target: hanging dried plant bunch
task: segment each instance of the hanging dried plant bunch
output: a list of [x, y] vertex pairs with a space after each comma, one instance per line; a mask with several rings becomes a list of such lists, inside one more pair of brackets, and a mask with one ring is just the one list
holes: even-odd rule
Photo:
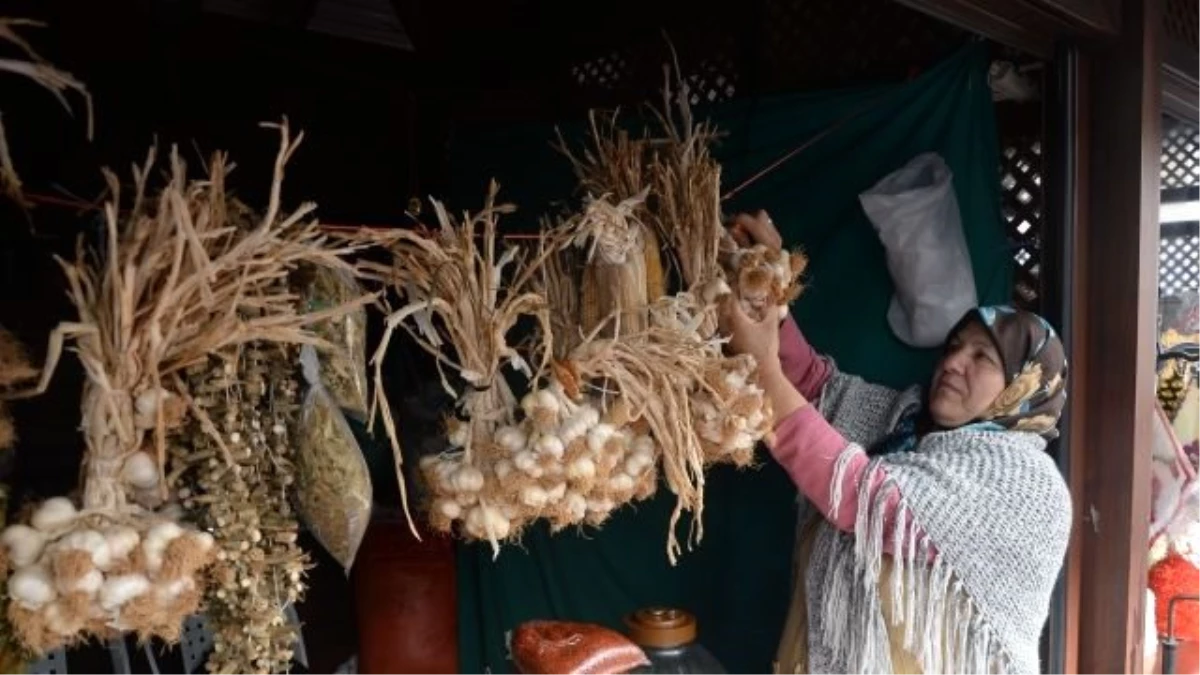
[[[231, 468], [236, 462], [218, 427], [191, 398], [183, 378], [189, 367], [208, 364], [210, 356], [254, 342], [326, 345], [307, 326], [341, 315], [369, 301], [371, 296], [316, 312], [302, 313], [284, 283], [295, 266], [303, 263], [350, 269], [342, 259], [353, 247], [333, 247], [306, 217], [314, 207], [308, 204], [289, 214], [281, 213], [280, 196], [284, 166], [298, 145], [284, 125], [270, 125], [282, 135], [269, 202], [261, 219], [247, 222], [248, 209], [226, 197], [224, 183], [228, 165], [223, 154], [214, 155], [207, 178], [189, 181], [183, 160], [173, 151], [168, 182], [155, 197], [146, 192], [155, 153], [135, 173], [135, 191], [131, 209], [121, 212], [119, 183], [109, 174], [112, 200], [105, 208], [106, 234], [103, 251], [86, 254], [81, 243], [73, 263], [61, 260], [78, 320], [61, 324], [51, 335], [47, 361], [37, 386], [15, 395], [35, 395], [47, 388], [65, 340], [71, 340], [87, 374], [82, 401], [82, 426], [86, 442], [82, 510], [61, 497], [42, 506], [39, 514], [52, 503], [71, 516], [46, 527], [13, 525], [4, 534], [14, 579], [29, 578], [33, 594], [11, 598], [9, 614], [27, 646], [38, 650], [127, 629], [173, 642], [183, 617], [196, 610], [204, 566], [211, 560], [212, 537], [177, 523], [171, 515], [149, 512], [169, 496], [164, 474], [167, 436], [192, 419], [220, 450], [217, 462]], [[65, 553], [81, 550], [91, 557], [93, 570], [80, 563], [59, 573]], [[183, 563], [167, 565], [156, 561], [173, 546], [186, 548]], [[177, 583], [168, 590], [159, 592], [159, 583]]]
[[[91, 99], [85, 85], [70, 74], [51, 65], [37, 53], [27, 41], [18, 34], [17, 27], [39, 27], [45, 25], [38, 22], [24, 19], [0, 18], [0, 43], [7, 43], [16, 48], [23, 58], [0, 58], [0, 72], [7, 72], [28, 78], [47, 90], [70, 112], [71, 108], [64, 94], [73, 90], [84, 98], [87, 111], [87, 137], [91, 139], [93, 130]], [[0, 190], [19, 203], [25, 203], [21, 190], [22, 184], [10, 154], [4, 127], [0, 123]]]
[[[492, 182], [482, 209], [455, 222], [440, 202], [433, 201], [439, 226], [432, 236], [406, 230], [358, 235], [386, 246], [392, 257], [390, 265], [364, 261], [357, 268], [362, 278], [391, 286], [407, 304], [387, 315], [383, 337], [372, 358], [374, 386], [372, 424], [378, 414], [385, 427], [393, 449], [397, 474], [407, 509], [398, 438], [383, 387], [382, 366], [393, 331], [401, 327], [436, 360], [442, 386], [458, 401], [457, 414], [465, 423], [461, 426], [463, 463], [474, 467], [477, 443], [490, 438], [497, 427], [512, 423], [516, 400], [500, 370], [505, 364], [528, 377], [534, 376], [526, 357], [508, 342], [510, 331], [523, 316], [534, 319], [545, 338], [538, 359], [539, 373], [547, 368], [553, 350], [551, 321], [545, 297], [534, 288], [544, 260], [565, 246], [568, 240], [538, 250], [530, 261], [519, 249], [511, 247], [499, 252], [498, 216], [513, 212], [514, 206], [496, 203], [497, 185]], [[444, 369], [449, 368], [466, 387], [457, 392]], [[417, 532], [409, 516], [410, 527]]]
[[[211, 673], [272, 673], [288, 671], [296, 638], [295, 629], [285, 621], [284, 608], [302, 596], [308, 559], [297, 543], [299, 526], [288, 497], [296, 482], [293, 437], [299, 410], [299, 385], [295, 377], [295, 349], [264, 343], [254, 343], [189, 367], [186, 377], [191, 405], [205, 414], [193, 416], [172, 440], [171, 467], [172, 485], [190, 519], [214, 534], [216, 559], [208, 571], [210, 582], [203, 597], [215, 642], [207, 666]], [[217, 438], [204, 428], [206, 418], [218, 432]]]

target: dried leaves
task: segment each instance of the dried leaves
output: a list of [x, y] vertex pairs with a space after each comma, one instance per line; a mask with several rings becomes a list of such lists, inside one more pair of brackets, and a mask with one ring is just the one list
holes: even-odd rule
[[[30, 79], [47, 90], [70, 112], [71, 107], [64, 94], [69, 91], [75, 91], [84, 98], [87, 110], [87, 135], [90, 140], [93, 130], [91, 99], [85, 85], [66, 72], [52, 66], [36, 52], [28, 42], [17, 33], [16, 27], [43, 26], [38, 22], [21, 19], [0, 18], [0, 42], [6, 42], [17, 48], [24, 58], [0, 58], [0, 71], [16, 74]], [[24, 203], [21, 191], [21, 182], [11, 158], [3, 125], [0, 123], [0, 190], [19, 203]]]
[[[65, 340], [72, 339], [88, 376], [84, 415], [89, 480], [84, 506], [116, 508], [125, 503], [125, 489], [105, 467], [141, 447], [146, 431], [133, 425], [132, 402], [148, 391], [170, 390], [173, 376], [223, 350], [256, 341], [326, 345], [308, 326], [344, 314], [371, 300], [369, 295], [323, 310], [304, 313], [297, 309], [297, 298], [280, 283], [301, 263], [349, 270], [342, 258], [356, 247], [332, 245], [308, 217], [315, 206], [307, 203], [288, 214], [281, 213], [279, 203], [284, 167], [301, 140], [292, 138], [286, 124], [264, 126], [278, 129], [281, 139], [268, 207], [263, 218], [253, 223], [246, 208], [226, 198], [224, 181], [228, 168], [227, 157], [219, 153], [212, 158], [207, 179], [188, 179], [185, 163], [176, 151], [171, 152], [169, 182], [153, 197], [147, 193], [147, 181], [156, 158], [153, 149], [144, 165], [134, 170], [135, 191], [130, 211], [120, 212], [120, 187], [115, 177], [108, 174], [113, 199], [105, 208], [106, 235], [105, 251], [86, 253], [81, 242], [74, 261], [59, 260], [69, 282], [69, 296], [79, 315], [78, 320], [61, 324], [51, 335], [46, 367], [35, 394], [47, 387]], [[160, 407], [154, 431], [154, 444], [160, 467], [165, 457], [165, 425]]]

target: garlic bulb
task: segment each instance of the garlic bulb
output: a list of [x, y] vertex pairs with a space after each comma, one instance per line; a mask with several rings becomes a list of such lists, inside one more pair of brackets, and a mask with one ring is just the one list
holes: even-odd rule
[[34, 563], [41, 554], [45, 543], [45, 535], [31, 527], [20, 524], [15, 524], [5, 529], [0, 539], [6, 548], [10, 560], [15, 567], [23, 567]]
[[513, 459], [516, 468], [534, 477], [540, 477], [542, 469], [537, 465], [537, 457], [533, 452], [527, 450], [519, 452]]
[[535, 443], [534, 448], [537, 453], [557, 459], [562, 459], [565, 449], [561, 439], [553, 435], [546, 434], [539, 437]]
[[596, 470], [595, 464], [589, 457], [579, 457], [568, 465], [566, 473], [567, 478], [574, 480], [586, 480], [594, 477]]
[[143, 574], [127, 574], [108, 578], [101, 587], [99, 593], [99, 600], [101, 607], [108, 611], [113, 611], [122, 606], [128, 601], [148, 591], [151, 585], [149, 580]]
[[140, 489], [150, 489], [158, 486], [159, 476], [157, 462], [148, 452], [138, 451], [131, 454], [126, 460], [122, 468], [122, 478], [133, 487]]
[[468, 512], [466, 520], [466, 527], [469, 533], [479, 539], [498, 540], [508, 536], [510, 528], [510, 523], [500, 510], [491, 506], [482, 504], [473, 508]]
[[127, 526], [115, 526], [104, 531], [103, 534], [106, 539], [112, 559], [124, 559], [135, 549], [140, 542], [140, 537], [137, 531]]
[[64, 497], [55, 497], [45, 501], [38, 508], [31, 519], [31, 523], [36, 529], [46, 532], [68, 526], [75, 520], [77, 512], [72, 502]]
[[608, 441], [613, 435], [615, 430], [611, 425], [604, 423], [599, 423], [590, 429], [588, 433], [587, 440], [589, 449], [594, 453], [598, 453], [604, 448]]
[[512, 462], [508, 460], [499, 460], [493, 467], [493, 471], [497, 478], [502, 481], [512, 472], [513, 468]]
[[48, 570], [39, 564], [22, 567], [12, 574], [8, 581], [8, 593], [11, 598], [27, 608], [36, 609], [55, 599], [57, 595]]
[[101, 588], [104, 581], [103, 573], [96, 569], [91, 569], [78, 579], [70, 583], [64, 583], [60, 580], [56, 585], [59, 592], [65, 595], [74, 592], [81, 592], [91, 595], [96, 593]]
[[577, 492], [567, 492], [564, 501], [571, 518], [574, 521], [580, 521], [585, 517], [588, 509], [588, 503], [585, 497]]
[[443, 516], [451, 520], [461, 517], [462, 513], [462, 508], [458, 502], [448, 499], [440, 499], [435, 502], [435, 510]]
[[105, 569], [109, 566], [111, 559], [111, 551], [106, 538], [101, 534], [93, 530], [79, 530], [70, 533], [60, 539], [55, 545], [63, 550], [81, 550], [88, 553], [91, 557], [93, 564], [100, 569]]
[[484, 487], [484, 477], [481, 471], [473, 466], [468, 465], [464, 465], [457, 470], [453, 475], [452, 482], [456, 491], [463, 492], [478, 492]]
[[523, 488], [521, 492], [521, 500], [523, 504], [532, 508], [542, 508], [547, 502], [548, 497], [546, 491], [537, 485], [530, 485]]
[[514, 454], [524, 449], [527, 441], [525, 433], [519, 428], [511, 426], [504, 426], [497, 430], [494, 438], [495, 442], [510, 453]]
[[610, 486], [612, 490], [622, 493], [632, 491], [634, 486], [634, 481], [632, 477], [624, 472], [610, 477]]
[[547, 491], [547, 501], [550, 503], [556, 503], [562, 500], [565, 496], [567, 487], [565, 483], [559, 482], [549, 489]]

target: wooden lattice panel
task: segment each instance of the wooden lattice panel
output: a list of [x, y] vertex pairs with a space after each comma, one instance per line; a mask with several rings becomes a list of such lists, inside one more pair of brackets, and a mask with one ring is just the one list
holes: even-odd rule
[[1160, 294], [1166, 296], [1180, 295], [1185, 292], [1200, 290], [1200, 237], [1194, 229], [1192, 231], [1163, 237], [1160, 241], [1159, 270], [1159, 286]]
[[1162, 189], [1186, 188], [1200, 185], [1200, 129], [1184, 122], [1165, 118], [1163, 128], [1163, 145], [1160, 172]]
[[1009, 140], [1003, 149], [1001, 157], [1000, 180], [1002, 199], [1002, 214], [1013, 253], [1015, 271], [1014, 280], [1014, 303], [1033, 311], [1039, 309], [1041, 284], [1040, 275], [1042, 226], [1044, 216], [1043, 159], [1041, 139], [1033, 136], [1025, 136]]
[[1200, 14], [1196, 0], [1167, 0], [1164, 14], [1165, 30], [1166, 35], [1191, 47], [1194, 52], [1200, 45]]
[[762, 25], [764, 70], [760, 74], [764, 90], [787, 90], [838, 87], [868, 82], [903, 78], [935, 62], [961, 45], [965, 35], [961, 30], [888, 0], [767, 0], [765, 20]]

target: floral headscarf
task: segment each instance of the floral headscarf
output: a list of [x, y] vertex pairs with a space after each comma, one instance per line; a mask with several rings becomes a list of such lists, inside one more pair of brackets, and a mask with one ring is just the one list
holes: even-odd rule
[[[963, 427], [981, 430], [1003, 431], [1008, 430], [1035, 433], [1049, 440], [1058, 436], [1057, 424], [1066, 400], [1067, 363], [1062, 342], [1049, 324], [1037, 314], [1007, 306], [989, 306], [970, 310], [949, 334], [953, 336], [971, 322], [977, 322], [987, 330], [1001, 356], [1007, 386], [978, 420]], [[893, 432], [873, 446], [868, 452], [872, 456], [915, 450], [921, 427], [931, 426], [926, 410], [917, 409], [901, 418]]]

